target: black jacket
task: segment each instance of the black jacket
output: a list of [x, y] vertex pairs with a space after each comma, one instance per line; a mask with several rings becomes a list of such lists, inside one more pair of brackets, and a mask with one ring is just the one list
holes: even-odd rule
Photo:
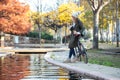
[[79, 39], [79, 37], [76, 37], [73, 33], [74, 30], [78, 32], [80, 32], [81, 36], [83, 36], [83, 34], [82, 33], [85, 28], [83, 27], [83, 23], [78, 19], [76, 24], [70, 28], [71, 32], [71, 35], [69, 45], [68, 47], [71, 48], [73, 48], [77, 46]]

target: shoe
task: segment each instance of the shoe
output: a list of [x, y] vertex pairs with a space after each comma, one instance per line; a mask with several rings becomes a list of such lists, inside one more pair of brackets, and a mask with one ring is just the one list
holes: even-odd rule
[[72, 61], [72, 62], [76, 62], [77, 61], [77, 57], [74, 57]]
[[78, 61], [79, 63], [80, 59], [79, 57], [78, 57], [76, 57], [76, 61]]
[[63, 62], [65, 63], [71, 63], [71, 59], [68, 59]]

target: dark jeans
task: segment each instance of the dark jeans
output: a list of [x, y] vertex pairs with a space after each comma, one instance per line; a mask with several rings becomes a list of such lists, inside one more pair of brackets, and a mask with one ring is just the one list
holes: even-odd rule
[[72, 56], [72, 54], [75, 58], [75, 53], [74, 48], [70, 48], [69, 55], [69, 60]]

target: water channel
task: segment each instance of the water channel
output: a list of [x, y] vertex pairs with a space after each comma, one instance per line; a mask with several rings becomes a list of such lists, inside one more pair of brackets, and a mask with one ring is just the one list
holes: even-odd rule
[[44, 60], [44, 55], [46, 54], [15, 54], [13, 55], [8, 55], [5, 57], [0, 57], [0, 80], [77, 80], [79, 79], [74, 76], [69, 76], [73, 74], [68, 71], [57, 66], [53, 65], [49, 63]]

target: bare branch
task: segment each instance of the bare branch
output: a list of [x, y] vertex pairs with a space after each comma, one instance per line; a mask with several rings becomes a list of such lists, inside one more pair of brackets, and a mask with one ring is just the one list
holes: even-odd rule
[[104, 0], [98, 0], [98, 10], [101, 5], [102, 5], [103, 1]]
[[92, 9], [94, 12], [95, 10], [95, 9], [93, 1], [89, 0], [87, 0], [87, 1]]
[[103, 0], [98, 0], [98, 7], [97, 9], [98, 11], [101, 6], [103, 2]]
[[[103, 3], [104, 2], [102, 2], [103, 4], [97, 9], [100, 11], [101, 11], [103, 7], [110, 3], [110, 0], [107, 1]], [[102, 1], [102, 0], [101, 0], [101, 1]]]
[[94, 0], [90, 0], [93, 7], [95, 10], [95, 5]]

